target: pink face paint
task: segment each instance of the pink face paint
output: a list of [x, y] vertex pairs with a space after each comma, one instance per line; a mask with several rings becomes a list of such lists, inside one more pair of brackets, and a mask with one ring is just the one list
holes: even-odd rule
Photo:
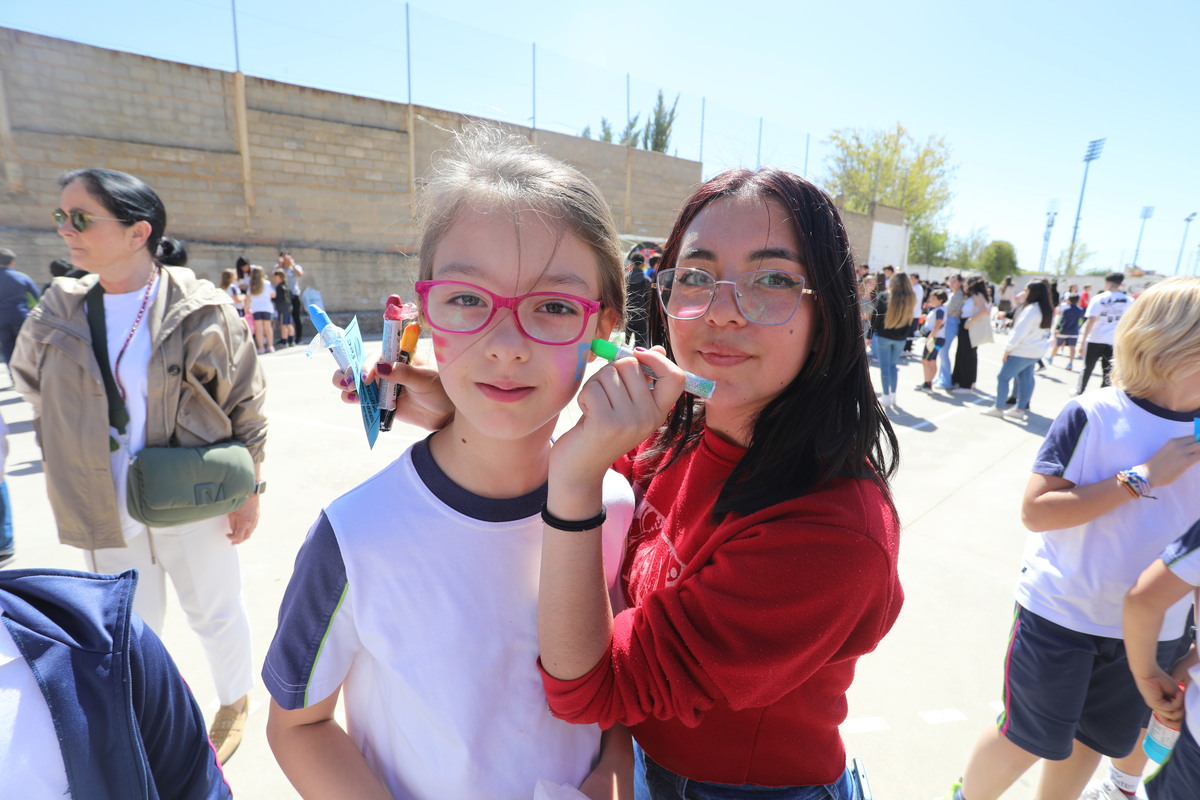
[[434, 348], [434, 354], [436, 362], [440, 364], [444, 362], [444, 356], [443, 351], [448, 347], [448, 338], [443, 334], [436, 331], [431, 333], [431, 338]]

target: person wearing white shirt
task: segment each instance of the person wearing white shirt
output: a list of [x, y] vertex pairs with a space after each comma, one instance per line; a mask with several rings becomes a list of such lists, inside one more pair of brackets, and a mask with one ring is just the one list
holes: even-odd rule
[[1120, 289], [1125, 276], [1120, 273], [1111, 273], [1106, 278], [1106, 291], [1092, 299], [1087, 305], [1085, 315], [1085, 326], [1079, 340], [1079, 348], [1084, 354], [1084, 367], [1075, 394], [1081, 394], [1085, 389], [1097, 361], [1102, 362], [1102, 387], [1109, 387], [1112, 367], [1114, 337], [1118, 322], [1132, 304], [1134, 299]]
[[1049, 287], [1045, 280], [1032, 282], [1025, 290], [1025, 302], [1018, 308], [1011, 333], [1006, 344], [1002, 366], [997, 377], [998, 385], [994, 406], [983, 411], [984, 416], [1005, 417], [1004, 402], [1008, 396], [1010, 380], [1016, 380], [1017, 405], [1010, 414], [1024, 420], [1028, 420], [1030, 403], [1034, 387], [1034, 368], [1048, 344], [1053, 314]]

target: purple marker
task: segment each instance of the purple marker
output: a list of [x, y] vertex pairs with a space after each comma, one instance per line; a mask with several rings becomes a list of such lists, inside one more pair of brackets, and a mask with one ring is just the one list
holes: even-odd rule
[[[609, 361], [614, 361], [620, 358], [631, 357], [635, 355], [633, 350], [602, 339], [597, 338], [591, 341], [591, 349], [593, 353]], [[704, 399], [710, 398], [715, 390], [715, 382], [690, 373], [685, 372], [685, 380], [684, 391]], [[641, 364], [641, 368], [644, 374], [656, 380], [657, 376], [649, 366]]]

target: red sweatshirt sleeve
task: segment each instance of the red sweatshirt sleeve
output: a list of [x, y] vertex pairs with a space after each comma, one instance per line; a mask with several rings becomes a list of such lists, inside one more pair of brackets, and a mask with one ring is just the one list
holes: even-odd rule
[[[859, 487], [836, 498], [857, 507], [848, 512], [827, 501], [808, 511], [744, 527], [716, 545], [697, 569], [687, 571], [677, 584], [649, 593], [636, 608], [618, 614], [608, 655], [591, 672], [574, 681], [559, 681], [542, 673], [552, 711], [568, 721], [634, 725], [650, 717], [678, 720], [689, 727], [698, 725], [704, 712], [720, 702], [734, 710], [770, 705], [798, 688], [829, 663], [854, 659], [873, 649], [895, 620], [901, 600], [893, 547], [898, 528], [889, 508], [862, 509], [874, 501]], [[848, 526], [851, 521], [891, 526], [876, 538]]]

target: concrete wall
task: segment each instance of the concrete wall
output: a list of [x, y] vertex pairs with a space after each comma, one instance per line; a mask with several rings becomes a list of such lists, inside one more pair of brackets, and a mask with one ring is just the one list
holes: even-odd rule
[[[274, 264], [277, 249], [288, 248], [306, 269], [306, 283], [320, 289], [329, 308], [336, 310], [379, 310], [389, 292], [409, 294], [415, 274], [416, 229], [413, 217], [414, 192], [433, 156], [469, 118], [453, 112], [334, 93], [156, 59], [0, 28], [0, 245], [17, 251], [22, 268], [39, 282], [48, 280], [47, 263], [66, 254], [48, 216], [58, 203], [57, 175], [78, 167], [103, 167], [132, 172], [161, 194], [169, 213], [168, 234], [187, 243], [192, 268], [213, 280], [241, 254], [264, 266]], [[550, 132], [504, 126], [535, 141], [546, 152], [579, 167], [595, 181], [610, 202], [619, 231], [641, 237], [665, 237], [683, 199], [701, 179], [700, 163]]]
[[835, 200], [855, 254], [856, 264], [868, 264], [873, 272], [879, 272], [884, 266], [891, 265], [902, 271], [907, 265], [909, 227], [905, 222], [903, 210], [878, 204], [872, 203], [867, 214], [845, 210], [843, 203], [843, 198], [840, 194]]

